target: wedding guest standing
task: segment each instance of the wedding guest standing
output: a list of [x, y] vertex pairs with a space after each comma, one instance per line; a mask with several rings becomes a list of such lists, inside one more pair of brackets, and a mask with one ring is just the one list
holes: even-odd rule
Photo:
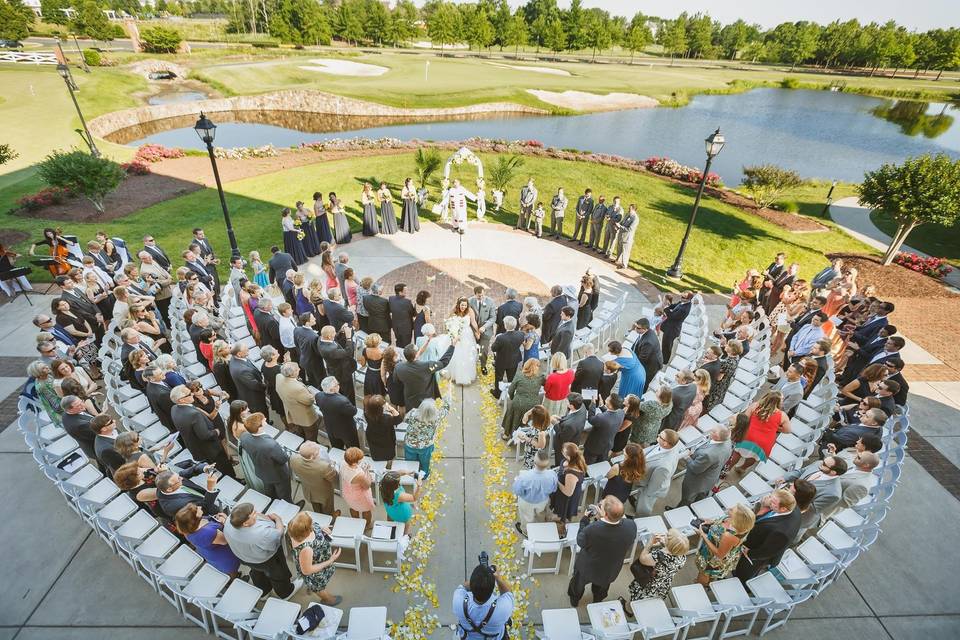
[[416, 188], [413, 183], [411, 178], [405, 178], [404, 185], [401, 194], [403, 205], [401, 221], [401, 227], [403, 231], [411, 233], [419, 231], [419, 217]]
[[304, 238], [303, 242], [306, 253], [310, 258], [320, 254], [319, 241], [314, 218], [306, 207], [303, 201], [296, 201], [296, 215], [300, 222], [302, 231], [304, 232]]
[[381, 182], [377, 195], [381, 220], [381, 231], [385, 234], [393, 234], [398, 231], [396, 218], [392, 200], [392, 195], [385, 182]]
[[578, 198], [575, 214], [575, 227], [572, 239], [577, 241], [578, 246], [582, 246], [587, 240], [586, 234], [589, 226], [594, 204], [592, 194], [592, 190], [588, 188], [583, 195]]
[[564, 194], [562, 186], [551, 200], [551, 212], [550, 231], [554, 239], [560, 239], [562, 236], [563, 221], [566, 209], [568, 205], [568, 200]]
[[289, 208], [283, 208], [281, 215], [282, 217], [281, 222], [283, 231], [284, 247], [285, 252], [292, 256], [294, 262], [298, 265], [303, 264], [307, 259], [305, 251], [292, 215]]
[[375, 195], [370, 184], [365, 182], [361, 193], [360, 200], [363, 211], [363, 236], [374, 236], [379, 234], [380, 230], [377, 219], [377, 211], [375, 199]]
[[321, 243], [325, 242], [330, 243], [334, 241], [332, 236], [328, 213], [323, 200], [323, 194], [320, 192], [313, 192], [315, 222], [318, 241]]
[[333, 216], [334, 228], [334, 239], [336, 244], [340, 245], [349, 243], [352, 239], [352, 235], [342, 202], [336, 195], [335, 192], [329, 192], [329, 207], [330, 211]]
[[323, 528], [312, 520], [309, 514], [301, 512], [289, 522], [287, 532], [295, 559], [295, 568], [299, 579], [303, 581], [309, 593], [314, 594], [324, 604], [334, 608], [342, 602], [343, 596], [335, 596], [328, 591], [327, 586], [335, 571], [335, 563], [341, 552], [341, 548], [334, 548], [331, 544], [330, 530]]

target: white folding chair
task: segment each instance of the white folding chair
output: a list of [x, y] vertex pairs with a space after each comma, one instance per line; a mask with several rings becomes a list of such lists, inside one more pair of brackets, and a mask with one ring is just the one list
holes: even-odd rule
[[179, 544], [179, 540], [165, 528], [159, 526], [140, 544], [133, 549], [136, 570], [141, 577], [153, 586], [155, 590], [159, 590], [154, 574], [151, 570], [155, 563], [165, 560]]
[[[364, 535], [361, 541], [367, 547], [368, 567], [371, 573], [379, 572], [398, 573], [401, 562], [400, 539], [403, 534], [404, 527], [402, 523], [387, 521], [375, 521], [374, 526], [374, 531], [381, 530], [386, 527], [392, 530], [391, 538], [378, 538]], [[382, 565], [376, 564], [376, 554], [387, 554], [390, 558]]]
[[[203, 609], [206, 614], [210, 616], [216, 636], [225, 640], [243, 640], [242, 629], [235, 625], [239, 622], [253, 619], [257, 615], [254, 611], [257, 603], [263, 594], [260, 589], [242, 580], [233, 580], [225, 592], [218, 598], [195, 598], [194, 602]], [[229, 626], [235, 626], [235, 633], [229, 633]]]
[[[758, 603], [751, 599], [738, 578], [729, 578], [711, 582], [709, 586], [714, 598], [718, 604], [725, 608], [724, 632], [718, 636], [718, 640], [726, 638], [749, 634], [758, 615], [760, 607]], [[731, 631], [730, 626], [736, 619], [743, 619], [747, 621], [744, 628]]]
[[[671, 588], [671, 599], [676, 608], [670, 610], [671, 614], [687, 618], [690, 622], [687, 632], [686, 640], [712, 640], [727, 608], [712, 603], [703, 586], [697, 582], [692, 584]], [[706, 623], [711, 623], [709, 630], [706, 634], [691, 637], [690, 634], [695, 626]], [[720, 630], [721, 636], [726, 630], [726, 626]]]
[[159, 592], [164, 598], [179, 609], [178, 595], [171, 585], [184, 585], [188, 583], [190, 578], [203, 563], [203, 559], [187, 545], [181, 545], [168, 557], [161, 563], [148, 562], [152, 565], [150, 571], [154, 575]]
[[347, 633], [339, 635], [337, 640], [380, 640], [386, 636], [386, 626], [387, 608], [382, 606], [376, 607], [352, 607], [349, 612]]
[[674, 640], [685, 637], [692, 620], [682, 615], [678, 616], [671, 615], [663, 599], [650, 598], [631, 602], [631, 608], [640, 627], [641, 636], [646, 640], [668, 637]]
[[598, 640], [630, 640], [641, 630], [640, 626], [627, 621], [625, 613], [620, 602], [615, 600], [588, 604], [587, 611], [591, 626], [591, 630]]
[[[216, 599], [230, 580], [229, 576], [219, 571], [210, 564], [203, 564], [186, 585], [171, 580], [166, 585], [174, 592], [181, 615], [199, 625], [209, 634], [212, 630], [212, 617], [208, 611], [198, 604], [202, 600]], [[191, 607], [195, 607], [198, 613], [194, 613]]]
[[271, 596], [268, 598], [256, 620], [239, 620], [235, 624], [238, 628], [243, 630], [248, 638], [254, 638], [264, 640], [281, 640], [292, 627], [300, 613], [301, 605]]
[[[527, 538], [522, 544], [524, 552], [528, 557], [528, 574], [545, 573], [559, 574], [562, 554], [564, 544], [559, 537], [556, 525], [552, 523], [531, 522], [527, 524], [526, 532]], [[534, 567], [534, 559], [544, 554], [555, 554], [555, 562], [552, 566]]]
[[582, 632], [577, 610], [573, 608], [563, 609], [545, 609], [541, 611], [543, 631], [538, 634], [541, 640], [596, 640], [593, 635]]
[[[768, 571], [747, 581], [747, 586], [755, 597], [769, 602], [762, 607], [767, 616], [759, 632], [760, 637], [769, 631], [785, 624], [789, 618], [795, 606], [811, 598], [816, 592], [812, 590], [794, 590], [787, 592], [772, 573]], [[778, 618], [782, 613], [782, 617]]]

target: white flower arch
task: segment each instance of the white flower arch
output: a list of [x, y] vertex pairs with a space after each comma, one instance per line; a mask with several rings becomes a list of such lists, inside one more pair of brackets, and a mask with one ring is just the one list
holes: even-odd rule
[[477, 188], [483, 190], [485, 181], [483, 165], [479, 157], [475, 155], [473, 151], [466, 147], [462, 147], [447, 159], [444, 169], [444, 177], [442, 183], [442, 188], [445, 192], [450, 186], [450, 171], [452, 165], [461, 165], [465, 163], [475, 166], [478, 172], [478, 177], [476, 182]]

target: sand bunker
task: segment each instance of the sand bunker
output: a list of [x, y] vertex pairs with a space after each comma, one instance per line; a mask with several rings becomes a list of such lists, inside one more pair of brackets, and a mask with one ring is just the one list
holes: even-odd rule
[[604, 95], [570, 90], [562, 92], [528, 89], [527, 92], [541, 100], [550, 104], [564, 108], [580, 111], [607, 111], [640, 108], [651, 108], [659, 105], [658, 101], [652, 98], [638, 94], [626, 93], [612, 93]]
[[508, 68], [516, 70], [527, 71], [546, 74], [562, 76], [571, 76], [572, 74], [565, 70], [547, 67], [503, 64], [490, 62], [486, 64], [502, 68]]
[[386, 67], [344, 60], [326, 59], [310, 59], [311, 65], [302, 65], [298, 67], [301, 69], [335, 75], [368, 77], [379, 76], [384, 74], [390, 70]]

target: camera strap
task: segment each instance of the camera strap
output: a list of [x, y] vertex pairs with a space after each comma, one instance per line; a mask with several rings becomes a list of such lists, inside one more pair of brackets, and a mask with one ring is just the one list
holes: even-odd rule
[[[478, 625], [469, 617], [468, 606], [470, 594], [464, 596], [462, 605], [463, 609], [463, 617], [471, 627], [470, 632], [477, 633], [486, 638], [498, 638], [502, 637], [503, 633], [495, 633], [491, 634], [483, 632], [483, 628], [489, 621], [494, 613], [496, 607], [497, 601], [495, 600], [482, 621]], [[468, 630], [458, 623], [459, 634], [461, 639], [466, 638]]]

